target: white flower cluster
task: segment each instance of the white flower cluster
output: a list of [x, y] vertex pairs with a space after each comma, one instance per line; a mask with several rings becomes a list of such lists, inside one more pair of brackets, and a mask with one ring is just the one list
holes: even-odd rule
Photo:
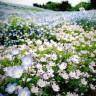
[[[5, 94], [10, 95], [14, 94], [18, 96], [32, 96], [30, 95], [39, 96], [67, 96], [85, 96], [88, 92], [90, 90], [94, 92], [96, 89], [96, 83], [95, 85], [96, 79], [95, 75], [96, 73], [96, 32], [95, 30], [91, 31], [84, 31], [83, 28], [75, 25], [73, 26], [68, 25], [68, 29], [67, 30], [67, 24], [65, 27], [65, 25], [61, 27], [63, 28], [55, 28], [49, 32], [46, 31], [44, 37], [37, 39], [33, 39], [32, 38], [31, 43], [26, 42], [27, 44], [22, 45], [18, 45], [18, 48], [13, 49], [10, 53], [11, 57], [15, 57], [12, 59], [6, 60], [6, 57], [1, 63], [1, 70], [6, 77], [4, 82], [2, 80], [2, 84], [0, 83], [1, 86], [0, 91], [2, 93], [1, 89], [3, 90], [3, 94], [5, 91]], [[7, 84], [3, 83], [7, 81]], [[29, 38], [28, 41], [30, 41]]]

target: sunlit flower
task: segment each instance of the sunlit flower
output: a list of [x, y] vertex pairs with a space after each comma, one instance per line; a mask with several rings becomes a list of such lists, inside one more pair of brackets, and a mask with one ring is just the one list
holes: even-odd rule
[[60, 72], [59, 74], [62, 78], [66, 79], [70, 79], [69, 78], [68, 72], [67, 74], [64, 70], [64, 72]]
[[13, 56], [19, 54], [20, 52], [21, 51], [17, 48], [14, 48], [11, 53]]
[[4, 69], [6, 76], [8, 76], [12, 78], [20, 78], [22, 75], [24, 71], [24, 69], [20, 66], [12, 66], [14, 67], [10, 67], [4, 68]]
[[33, 63], [33, 59], [32, 59], [31, 55], [27, 55], [23, 57], [22, 60], [22, 64], [24, 67], [25, 68], [31, 67]]
[[81, 78], [81, 82], [83, 85], [87, 85], [87, 82], [84, 77], [82, 80]]
[[41, 87], [41, 88], [46, 86], [47, 82], [41, 79], [39, 79], [37, 83], [38, 86]]
[[39, 88], [34, 86], [32, 86], [31, 91], [33, 93], [38, 94], [39, 92]]
[[60, 89], [58, 85], [54, 82], [52, 84], [52, 89], [56, 92], [60, 91]]
[[79, 96], [79, 95], [75, 93], [67, 92], [67, 95], [65, 96]]
[[62, 70], [66, 69], [67, 65], [67, 63], [63, 62], [59, 65], [58, 65], [60, 70]]
[[74, 56], [70, 57], [68, 61], [72, 62], [77, 64], [80, 63], [80, 57], [77, 55], [72, 55]]
[[96, 88], [93, 84], [90, 84], [90, 88], [93, 90], [95, 90]]
[[17, 92], [19, 92], [18, 95], [19, 96], [31, 96], [31, 93], [27, 87], [21, 89]]
[[57, 55], [55, 54], [51, 54], [52, 61], [53, 60], [57, 60]]
[[75, 70], [77, 71], [71, 72], [70, 71], [69, 76], [72, 78], [79, 79], [82, 74], [79, 70]]
[[15, 91], [17, 87], [16, 83], [12, 84], [10, 84], [12, 83], [8, 84], [5, 90], [7, 92], [10, 94], [11, 94]]

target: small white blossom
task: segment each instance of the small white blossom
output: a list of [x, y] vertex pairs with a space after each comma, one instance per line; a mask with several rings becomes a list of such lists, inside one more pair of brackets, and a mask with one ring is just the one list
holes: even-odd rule
[[74, 93], [67, 92], [67, 95], [65, 96], [80, 96], [78, 94]]
[[51, 54], [52, 61], [53, 60], [57, 60], [57, 55], [55, 54]]
[[52, 88], [55, 92], [56, 92], [60, 91], [60, 89], [58, 85], [54, 82], [53, 81]]
[[20, 66], [12, 66], [14, 67], [10, 67], [4, 68], [5, 74], [10, 77], [15, 78], [20, 78], [22, 75], [24, 71], [24, 69]]
[[37, 83], [38, 86], [41, 87], [41, 88], [46, 86], [47, 82], [41, 79], [39, 79]]
[[95, 90], [96, 88], [93, 84], [90, 84], [90, 88], [93, 90]]
[[80, 63], [80, 59], [78, 55], [72, 55], [74, 56], [70, 57], [68, 61], [72, 62], [76, 64]]
[[67, 63], [63, 62], [59, 65], [58, 65], [60, 70], [63, 70], [67, 68]]
[[25, 56], [22, 58], [22, 64], [24, 67], [25, 68], [31, 67], [33, 63], [33, 60], [31, 56], [29, 55]]
[[18, 91], [18, 96], [31, 96], [31, 93], [27, 87], [23, 88]]
[[32, 86], [31, 91], [31, 92], [36, 94], [39, 93], [39, 88], [34, 86]]
[[15, 83], [13, 84], [9, 83], [11, 84], [8, 84], [5, 90], [7, 92], [10, 94], [11, 94], [15, 91], [17, 87]]
[[82, 80], [81, 78], [81, 82], [83, 85], [87, 85], [87, 82], [84, 77]]
[[13, 56], [19, 54], [20, 52], [21, 51], [17, 48], [13, 49], [11, 53]]

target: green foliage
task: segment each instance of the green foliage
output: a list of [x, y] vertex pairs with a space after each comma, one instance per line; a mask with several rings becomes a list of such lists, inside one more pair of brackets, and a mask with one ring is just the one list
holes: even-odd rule
[[71, 9], [71, 5], [66, 1], [64, 1], [60, 3], [52, 2], [50, 1], [44, 5], [34, 4], [34, 6], [43, 8], [52, 10], [57, 11], [69, 11]]
[[96, 29], [96, 21], [90, 21], [86, 19], [82, 19], [84, 20], [78, 20], [77, 23], [81, 25], [85, 31], [89, 31], [94, 30]]
[[81, 9], [79, 8], [84, 8], [85, 10], [89, 10], [90, 8], [90, 3], [82, 2], [80, 3], [74, 7], [73, 6], [72, 10], [79, 11]]

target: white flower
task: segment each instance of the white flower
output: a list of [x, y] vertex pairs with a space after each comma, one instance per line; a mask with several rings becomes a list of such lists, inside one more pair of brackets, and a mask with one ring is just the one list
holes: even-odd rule
[[42, 44], [42, 41], [41, 40], [37, 40], [36, 43], [38, 46]]
[[18, 93], [22, 88], [19, 84], [16, 88], [16, 89], [15, 93], [18, 94]]
[[83, 85], [87, 85], [87, 82], [84, 77], [82, 80], [81, 78], [81, 82]]
[[17, 87], [15, 83], [13, 84], [9, 83], [11, 84], [8, 84], [6, 89], [4, 90], [7, 92], [10, 94], [11, 94], [15, 91]]
[[41, 87], [41, 88], [46, 86], [47, 82], [41, 79], [39, 79], [37, 83], [38, 86]]
[[58, 85], [54, 82], [53, 81], [52, 88], [55, 92], [56, 92], [60, 91], [60, 89]]
[[42, 65], [38, 63], [37, 65], [36, 63], [36, 68], [38, 69], [42, 69]]
[[69, 76], [72, 78], [79, 79], [82, 74], [79, 70], [75, 70], [77, 71], [71, 72], [70, 71]]
[[46, 58], [43, 57], [39, 60], [42, 62], [46, 62]]
[[15, 78], [20, 78], [22, 75], [24, 70], [23, 69], [21, 66], [12, 66], [14, 67], [10, 67], [4, 68], [5, 74], [10, 77]]
[[94, 73], [96, 73], [96, 71], [94, 67], [96, 66], [95, 63], [96, 62], [91, 62], [89, 66], [90, 70]]
[[18, 91], [18, 96], [31, 96], [31, 93], [27, 87], [23, 88]]
[[48, 76], [50, 77], [54, 77], [54, 70], [52, 68], [48, 68], [50, 69], [47, 69]]
[[13, 49], [11, 53], [12, 55], [16, 55], [20, 53], [20, 50], [18, 48], [14, 48], [16, 49]]
[[47, 65], [51, 66], [55, 66], [55, 63], [52, 61], [51, 61], [47, 63], [49, 64]]
[[44, 46], [42, 45], [40, 45], [38, 49], [41, 51], [43, 51], [44, 50]]
[[43, 76], [44, 81], [45, 80], [49, 79], [49, 78], [48, 74], [44, 73]]
[[[13, 60], [13, 55], [9, 54], [6, 54], [6, 58], [10, 59], [8, 60]], [[1, 60], [1, 56], [0, 58]]]
[[93, 84], [90, 84], [90, 88], [93, 90], [95, 90], [96, 88]]
[[63, 70], [67, 68], [67, 63], [63, 62], [59, 65], [58, 65], [60, 70]]
[[67, 92], [67, 95], [65, 96], [80, 96], [78, 94], [74, 93]]
[[34, 86], [31, 88], [31, 92], [36, 94], [39, 93], [39, 88]]
[[65, 72], [60, 72], [59, 74], [61, 77], [65, 79], [69, 79], [69, 75]]
[[24, 68], [28, 68], [28, 67], [32, 66], [33, 62], [33, 60], [31, 56], [32, 55], [26, 55], [28, 56], [24, 56], [22, 59], [22, 66], [23, 64]]
[[53, 60], [57, 60], [57, 56], [54, 52], [54, 54], [51, 54], [52, 61]]
[[78, 55], [72, 55], [74, 56], [70, 57], [68, 61], [72, 62], [76, 64], [78, 64], [80, 61], [80, 59]]

